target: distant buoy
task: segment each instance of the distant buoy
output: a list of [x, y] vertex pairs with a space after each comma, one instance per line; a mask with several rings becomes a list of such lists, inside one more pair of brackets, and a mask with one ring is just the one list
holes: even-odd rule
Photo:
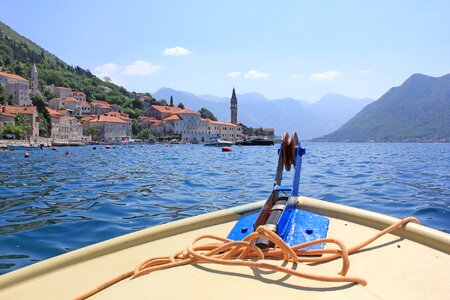
[[66, 154], [64, 155], [69, 156], [70, 155], [69, 151], [66, 151]]
[[27, 158], [31, 155], [27, 152], [25, 152], [24, 157]]
[[230, 147], [222, 147], [222, 151], [224, 152], [228, 152], [232, 151], [232, 148]]
[[58, 150], [58, 148], [56, 147], [52, 147], [53, 152], [54, 151]]
[[108, 145], [104, 148], [109, 149], [112, 147]]

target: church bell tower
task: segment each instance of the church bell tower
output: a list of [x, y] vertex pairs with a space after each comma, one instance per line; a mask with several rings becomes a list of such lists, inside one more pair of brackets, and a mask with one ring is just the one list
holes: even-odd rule
[[231, 123], [237, 124], [237, 99], [235, 91], [235, 89], [233, 86], [232, 96], [230, 101], [231, 105], [230, 109], [231, 111]]

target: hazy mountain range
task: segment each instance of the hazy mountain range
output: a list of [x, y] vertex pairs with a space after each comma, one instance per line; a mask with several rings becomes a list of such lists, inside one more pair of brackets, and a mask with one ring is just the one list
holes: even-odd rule
[[322, 141], [343, 141], [362, 142], [366, 141], [389, 142], [450, 142], [450, 74], [440, 77], [433, 77], [420, 74], [414, 74], [404, 82], [401, 86], [392, 88], [376, 101], [368, 105], [338, 130], [317, 140]]
[[[285, 131], [291, 132], [296, 130], [303, 139], [309, 139], [327, 134], [337, 129], [373, 100], [368, 98], [360, 99], [356, 99], [340, 95], [332, 94], [328, 94], [315, 103], [310, 103], [306, 101], [289, 98], [271, 100], [260, 94], [256, 93], [247, 93], [241, 94], [237, 93], [238, 105], [238, 121], [250, 127], [270, 127], [275, 128], [276, 135], [280, 135]], [[164, 99], [168, 101], [172, 95], [175, 104], [181, 102], [188, 108], [197, 111], [203, 107], [208, 108], [220, 121], [230, 121], [230, 107], [231, 89], [230, 92], [230, 97], [218, 97], [210, 95], [196, 95], [188, 92], [180, 91], [168, 88], [161, 88], [151, 95], [158, 100]]]

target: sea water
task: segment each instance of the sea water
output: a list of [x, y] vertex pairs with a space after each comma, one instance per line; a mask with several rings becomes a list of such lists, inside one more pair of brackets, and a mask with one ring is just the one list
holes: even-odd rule
[[[208, 147], [201, 145], [118, 145], [108, 150], [103, 146], [72, 147], [29, 151], [30, 157], [24, 159], [24, 151], [0, 151], [0, 274], [85, 246], [141, 229], [201, 214], [265, 199], [270, 194], [276, 170], [278, 146], [244, 147], [233, 146], [233, 152], [222, 152], [220, 148]], [[422, 224], [450, 233], [450, 144], [413, 144], [305, 143], [306, 153], [304, 159], [299, 194], [399, 217], [416, 216]], [[292, 183], [292, 171], [284, 176], [284, 184]]]

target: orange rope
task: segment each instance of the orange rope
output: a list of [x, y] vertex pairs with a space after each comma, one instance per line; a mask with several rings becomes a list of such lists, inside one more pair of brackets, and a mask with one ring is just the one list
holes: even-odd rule
[[[211, 235], [204, 235], [197, 238], [185, 249], [167, 257], [159, 257], [151, 258], [141, 263], [134, 270], [122, 274], [100, 285], [75, 299], [79, 300], [87, 298], [126, 278], [134, 279], [149, 273], [183, 265], [207, 262], [225, 265], [242, 266], [265, 269], [282, 272], [291, 275], [313, 280], [333, 282], [354, 282], [365, 286], [367, 282], [362, 278], [346, 276], [350, 265], [348, 255], [358, 251], [383, 235], [392, 231], [409, 222], [419, 223], [415, 217], [408, 217], [393, 224], [364, 242], [347, 249], [343, 243], [336, 239], [328, 238], [320, 239], [290, 247], [274, 232], [262, 226], [258, 227], [256, 231], [248, 236], [242, 241], [235, 241]], [[290, 261], [295, 264], [300, 262], [315, 263], [322, 263], [341, 257], [342, 259], [342, 268], [338, 274], [341, 276], [330, 276], [305, 273], [285, 267], [258, 261], [265, 259]], [[260, 236], [269, 240], [276, 245], [264, 252], [253, 244]], [[337, 245], [340, 249], [304, 250], [300, 249], [321, 243], [332, 243]], [[205, 239], [211, 239], [217, 242], [198, 245], [198, 242]], [[304, 256], [318, 256], [322, 257], [301, 257]]]

